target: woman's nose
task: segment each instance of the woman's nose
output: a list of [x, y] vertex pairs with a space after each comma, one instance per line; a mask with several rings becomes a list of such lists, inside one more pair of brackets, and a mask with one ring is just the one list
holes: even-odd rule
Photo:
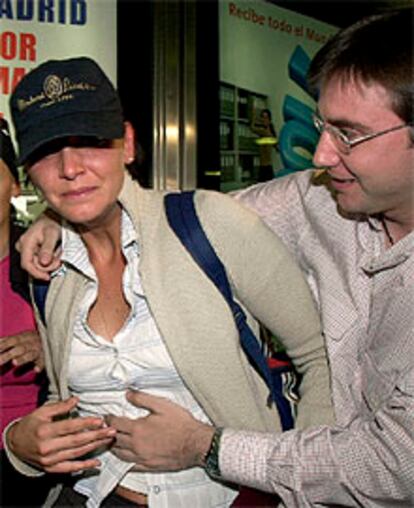
[[81, 159], [78, 154], [76, 148], [70, 147], [66, 147], [61, 150], [60, 167], [60, 176], [65, 179], [72, 180], [76, 178], [78, 174], [82, 173], [84, 171], [83, 167], [81, 163]]

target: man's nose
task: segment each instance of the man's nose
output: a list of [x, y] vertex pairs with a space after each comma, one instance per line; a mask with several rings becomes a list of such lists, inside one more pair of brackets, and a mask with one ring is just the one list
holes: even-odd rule
[[66, 147], [61, 150], [60, 165], [60, 176], [66, 179], [71, 180], [75, 179], [78, 175], [84, 171], [81, 161], [81, 159], [75, 148], [71, 147]]
[[338, 149], [335, 144], [331, 134], [328, 131], [324, 130], [321, 134], [315, 151], [313, 157], [313, 162], [315, 167], [324, 167], [328, 168], [337, 165], [340, 159]]

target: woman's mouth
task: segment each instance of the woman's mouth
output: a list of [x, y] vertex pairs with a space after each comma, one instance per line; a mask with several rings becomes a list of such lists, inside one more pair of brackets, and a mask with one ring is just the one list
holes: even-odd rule
[[74, 199], [72, 200], [87, 198], [95, 191], [96, 187], [91, 186], [93, 187], [85, 187], [77, 189], [74, 189], [63, 193], [63, 197], [67, 199]]

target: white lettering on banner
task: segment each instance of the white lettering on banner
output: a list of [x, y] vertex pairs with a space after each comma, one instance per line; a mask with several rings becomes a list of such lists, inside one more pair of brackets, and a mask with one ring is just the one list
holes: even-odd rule
[[4, 19], [20, 21], [36, 21], [48, 23], [55, 23], [77, 25], [85, 25], [87, 21], [87, 0], [0, 0], [0, 19]]

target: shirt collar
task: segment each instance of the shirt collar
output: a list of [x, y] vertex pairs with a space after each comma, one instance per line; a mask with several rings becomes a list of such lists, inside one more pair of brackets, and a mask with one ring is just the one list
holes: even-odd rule
[[370, 236], [370, 241], [374, 243], [373, 248], [369, 251], [374, 254], [363, 260], [361, 264], [362, 269], [368, 274], [374, 274], [380, 271], [395, 267], [405, 262], [414, 252], [414, 231], [407, 235], [391, 247], [387, 248], [385, 246], [383, 227], [380, 220], [374, 217], [370, 217], [365, 221], [360, 223], [361, 243], [365, 248], [368, 242], [367, 237]]
[[[71, 225], [65, 222], [62, 228], [62, 262], [63, 266], [70, 265], [89, 278], [96, 281], [96, 275], [92, 265], [90, 262], [88, 253], [85, 245], [80, 236]], [[139, 250], [137, 235], [135, 228], [130, 216], [125, 209], [122, 209], [121, 222], [121, 243], [123, 252], [131, 248], [135, 249], [138, 254]], [[61, 269], [59, 269], [51, 275], [52, 277], [58, 275]]]

